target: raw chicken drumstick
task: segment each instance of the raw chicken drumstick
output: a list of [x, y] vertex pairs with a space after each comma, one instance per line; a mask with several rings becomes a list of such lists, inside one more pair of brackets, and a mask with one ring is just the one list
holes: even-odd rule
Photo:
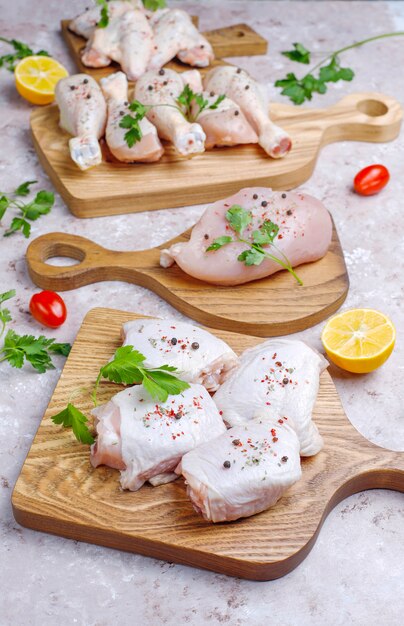
[[191, 383], [200, 383], [210, 392], [216, 391], [238, 364], [238, 358], [231, 348], [223, 341], [202, 328], [173, 319], [148, 319], [144, 318], [125, 323], [122, 330], [124, 345], [133, 345], [146, 357], [145, 368], [156, 368], [165, 364], [177, 367], [179, 378]]
[[236, 103], [238, 104], [258, 136], [258, 142], [269, 155], [274, 158], [283, 157], [291, 148], [291, 141], [289, 135], [269, 119], [269, 101], [264, 86], [255, 81], [247, 72], [235, 67], [225, 66], [215, 68], [207, 73], [203, 81], [205, 90], [218, 95], [224, 93]]
[[197, 447], [185, 455], [176, 471], [184, 476], [187, 486], [187, 493], [196, 511], [209, 521], [216, 522], [231, 521], [256, 514], [274, 505], [287, 489], [301, 478], [301, 474], [298, 438], [291, 427], [275, 420], [267, 423], [251, 422], [245, 425], [233, 427], [214, 439]]
[[176, 100], [183, 90], [185, 83], [183, 78], [173, 70], [166, 69], [158, 71], [150, 71], [145, 74], [135, 83], [135, 98], [144, 105], [160, 105], [152, 108], [147, 114], [148, 119], [156, 126], [159, 137], [172, 142], [177, 152], [181, 155], [187, 156], [203, 152], [204, 148], [205, 134], [199, 124], [188, 122], [177, 108]]
[[189, 389], [178, 395], [169, 396], [166, 402], [155, 402], [142, 386], [136, 385], [118, 393], [107, 403], [92, 410], [96, 418], [97, 442], [91, 446], [91, 462], [94, 467], [103, 464], [121, 470], [121, 487], [136, 492], [147, 480], [156, 486], [178, 478], [174, 471], [184, 454], [199, 445], [223, 433], [226, 429], [215, 404], [204, 387], [192, 384]]
[[300, 443], [300, 454], [305, 457], [317, 454], [323, 446], [323, 441], [312, 418], [312, 414], [319, 388], [320, 373], [328, 367], [328, 362], [319, 354], [302, 341], [281, 339], [271, 339], [245, 351], [240, 358], [240, 365], [221, 386], [214, 396], [215, 402], [225, 422], [230, 426], [245, 424], [259, 416], [262, 421], [280, 419], [281, 423], [286, 420], [295, 431]]
[[276, 248], [264, 245], [264, 249], [280, 260], [284, 260], [282, 253], [289, 259], [292, 267], [322, 258], [326, 253], [331, 242], [332, 224], [329, 213], [320, 201], [306, 194], [289, 192], [273, 192], [270, 188], [244, 188], [234, 195], [209, 206], [192, 230], [189, 241], [173, 244], [169, 249], [162, 250], [160, 264], [167, 268], [175, 262], [188, 274], [203, 281], [221, 285], [236, 285], [268, 276], [282, 269], [281, 265], [270, 259], [263, 260], [261, 264], [248, 266], [238, 260], [239, 254], [248, 249], [248, 244], [238, 242], [230, 243], [217, 250], [207, 252], [206, 250], [218, 237], [234, 235], [226, 218], [226, 213], [232, 205], [239, 205], [251, 213], [253, 220], [243, 234], [243, 238], [250, 241], [252, 233], [268, 219], [279, 227], [279, 231], [274, 241]]
[[120, 64], [122, 69], [130, 80], [136, 80], [145, 72], [153, 51], [153, 34], [148, 20], [142, 11], [134, 10], [128, 2], [126, 11], [115, 14], [111, 12], [108, 25], [104, 28], [96, 28], [89, 39], [82, 55], [82, 60], [85, 65], [91, 67], [104, 67], [110, 64], [112, 60]]
[[72, 160], [83, 170], [101, 163], [102, 157], [99, 140], [104, 133], [107, 117], [106, 104], [100, 88], [95, 80], [86, 74], [78, 74], [61, 79], [57, 84], [55, 91], [55, 98], [60, 110], [60, 126], [74, 137], [69, 142], [69, 147]]
[[159, 160], [163, 154], [164, 150], [158, 137], [156, 128], [144, 117], [139, 123], [142, 134], [142, 138], [131, 147], [129, 147], [124, 137], [127, 131], [119, 126], [120, 122], [125, 114], [130, 114], [128, 107], [128, 82], [126, 76], [123, 72], [117, 72], [105, 78], [101, 79], [101, 88], [107, 102], [108, 112], [108, 118], [106, 130], [106, 141], [112, 154], [120, 161], [127, 162], [153, 162]]

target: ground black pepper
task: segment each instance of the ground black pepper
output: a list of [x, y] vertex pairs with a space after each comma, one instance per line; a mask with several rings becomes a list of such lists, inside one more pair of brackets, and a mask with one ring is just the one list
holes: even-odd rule
[[194, 342], [191, 344], [191, 348], [194, 350], [200, 349], [199, 348], [199, 344], [198, 342]]
[[171, 345], [175, 346], [177, 344], [177, 340], [175, 337], [171, 339]]
[[268, 202], [266, 201], [262, 201], [261, 204], [261, 206], [265, 208], [268, 204]]
[[231, 467], [231, 465], [230, 461], [226, 460], [223, 464], [223, 467], [227, 469]]

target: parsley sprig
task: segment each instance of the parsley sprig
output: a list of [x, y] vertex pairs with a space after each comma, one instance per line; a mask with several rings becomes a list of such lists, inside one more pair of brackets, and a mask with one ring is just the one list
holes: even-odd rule
[[[310, 71], [301, 78], [296, 77], [295, 73], [288, 73], [286, 77], [275, 82], [275, 86], [282, 89], [281, 94], [286, 96], [295, 104], [299, 105], [307, 100], [311, 100], [314, 93], [324, 94], [327, 90], [327, 83], [334, 83], [340, 81], [352, 81], [355, 75], [353, 70], [348, 67], [342, 67], [340, 62], [339, 55], [349, 50], [377, 40], [397, 36], [404, 36], [404, 32], [393, 32], [371, 37], [344, 47], [330, 54], [312, 67]], [[294, 61], [306, 64], [310, 64], [310, 52], [300, 43], [293, 43], [294, 49], [289, 51], [282, 52], [283, 55]]]
[[[165, 403], [169, 395], [177, 395], [189, 387], [188, 383], [177, 378], [174, 374], [177, 370], [174, 366], [165, 365], [155, 368], [148, 368], [144, 367], [145, 356], [138, 351], [132, 346], [128, 345], [117, 348], [113, 359], [100, 368], [91, 395], [94, 406], [97, 406], [97, 394], [100, 383], [103, 378], [115, 383], [129, 385], [142, 384], [151, 397]], [[76, 438], [83, 443], [91, 444], [95, 441], [88, 426], [89, 422], [87, 417], [69, 401], [67, 407], [57, 414], [51, 417], [52, 421], [56, 424], [62, 425], [66, 428], [71, 427]]]
[[0, 68], [4, 67], [11, 72], [14, 72], [15, 67], [18, 62], [22, 59], [26, 57], [34, 55], [41, 56], [49, 56], [48, 52], [44, 50], [40, 50], [35, 52], [26, 44], [15, 39], [10, 40], [0, 36], [0, 41], [1, 41], [10, 45], [14, 48], [14, 53], [11, 53], [0, 56]]
[[[36, 371], [42, 373], [54, 368], [52, 361], [51, 354], [60, 354], [64, 356], [68, 356], [71, 346], [67, 343], [58, 343], [53, 339], [43, 336], [35, 337], [31, 335], [19, 335], [14, 331], [10, 329], [5, 336], [3, 345], [0, 349], [0, 363], [7, 360], [14, 368], [21, 368], [25, 361], [29, 362]], [[10, 290], [0, 295], [0, 321], [1, 325], [0, 338], [3, 336], [7, 323], [11, 321], [11, 315], [9, 309], [2, 307], [2, 304], [16, 295], [15, 290]]]
[[[124, 115], [121, 120], [119, 126], [127, 131], [124, 136], [125, 141], [130, 148], [142, 139], [142, 132], [140, 123], [151, 109], [158, 107], [165, 107], [174, 108], [180, 112], [190, 124], [196, 122], [203, 110], [216, 110], [220, 104], [225, 99], [226, 95], [219, 95], [214, 102], [210, 104], [208, 99], [204, 98], [203, 94], [193, 92], [189, 85], [185, 85], [175, 104], [168, 104], [144, 105], [135, 99], [128, 107], [131, 113]], [[197, 106], [196, 112], [192, 113], [194, 102]]]
[[[101, 6], [101, 14], [100, 19], [97, 24], [97, 27], [104, 28], [108, 26], [109, 22], [108, 4], [108, 0], [95, 0], [96, 4]], [[156, 11], [157, 9], [161, 9], [166, 7], [166, 0], [142, 0], [145, 9], [152, 11]]]
[[[270, 220], [265, 220], [258, 229], [253, 231], [251, 235], [251, 239], [247, 239], [241, 235], [251, 223], [253, 218], [251, 212], [238, 205], [233, 205], [228, 210], [225, 217], [235, 234], [235, 236], [222, 236], [214, 240], [211, 245], [206, 248], [206, 252], [215, 251], [230, 243], [242, 243], [246, 244], [250, 247], [237, 256], [238, 261], [243, 262], [246, 266], [259, 265], [266, 259], [274, 261], [294, 276], [299, 285], [303, 285], [302, 281], [294, 271], [289, 260], [277, 246], [274, 242], [279, 232], [279, 226]], [[273, 246], [284, 259], [277, 257], [266, 250], [263, 246]]]
[[11, 193], [6, 193], [0, 192], [0, 221], [10, 207], [18, 210], [20, 215], [13, 218], [9, 227], [5, 232], [3, 236], [7, 237], [18, 231], [22, 231], [23, 235], [27, 238], [30, 236], [31, 228], [30, 222], [35, 221], [41, 216], [49, 213], [54, 203], [54, 193], [44, 190], [40, 190], [36, 195], [34, 199], [27, 203], [14, 199], [17, 197], [26, 197], [30, 192], [30, 186], [38, 181], [27, 181], [23, 183]]

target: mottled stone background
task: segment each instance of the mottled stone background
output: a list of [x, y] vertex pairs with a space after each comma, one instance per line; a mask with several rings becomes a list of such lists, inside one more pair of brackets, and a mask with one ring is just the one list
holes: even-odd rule
[[[12, 489], [64, 363], [60, 357], [57, 370], [40, 376], [27, 367], [17, 372], [4, 363], [0, 365], [0, 626], [46, 626], [78, 624], [83, 626], [217, 624], [262, 626], [268, 622], [277, 626], [401, 624], [404, 607], [403, 580], [404, 503], [402, 494], [379, 490], [355, 495], [338, 505], [326, 521], [312, 553], [294, 572], [277, 581], [266, 583], [249, 582], [41, 534], [19, 527], [13, 519], [10, 502]], [[347, 414], [356, 428], [373, 442], [395, 450], [404, 450], [402, 327], [404, 152], [401, 138], [390, 144], [340, 143], [323, 149], [314, 174], [303, 188], [323, 200], [332, 213], [342, 241], [352, 285], [344, 307], [377, 307], [392, 317], [398, 331], [396, 350], [383, 368], [367, 376], [356, 377], [330, 367]], [[299, 40], [312, 50], [315, 60], [336, 48], [375, 34], [404, 29], [404, 2], [237, 2], [178, 2], [200, 16], [202, 30], [244, 21], [270, 40], [267, 57], [241, 58], [235, 61], [269, 84], [274, 101], [283, 100], [272, 83], [289, 71], [303, 72], [304, 68], [293, 64], [279, 54]], [[88, 236], [100, 244], [119, 250], [138, 249], [159, 244], [194, 223], [204, 208], [198, 206], [133, 215], [83, 220], [74, 219], [58, 195], [52, 213], [34, 224], [31, 237], [57, 230]], [[0, 189], [8, 191], [26, 179], [37, 179], [43, 187], [52, 188], [38, 162], [29, 133], [30, 106], [17, 96], [10, 73], [0, 71]], [[0, 33], [46, 49], [75, 71], [59, 32], [59, 19], [70, 17], [86, 6], [86, 1], [15, 0], [1, 3]], [[333, 85], [325, 96], [316, 96], [310, 106], [327, 106], [352, 91], [381, 91], [404, 101], [404, 40], [397, 38], [346, 53], [343, 62], [356, 70], [354, 83]], [[84, 316], [91, 307], [107, 305], [151, 315], [182, 316], [151, 292], [132, 285], [113, 282], [85, 287], [64, 295], [70, 318], [61, 329], [48, 335], [72, 342]], [[29, 298], [36, 289], [27, 275], [24, 256], [28, 242], [18, 234], [9, 239], [0, 238], [0, 291], [15, 287], [19, 297], [10, 303], [16, 331], [38, 333], [42, 330], [27, 312]], [[359, 169], [372, 162], [382, 162], [391, 170], [391, 182], [381, 195], [365, 199], [351, 193], [352, 178]], [[321, 325], [299, 334], [320, 349]]]

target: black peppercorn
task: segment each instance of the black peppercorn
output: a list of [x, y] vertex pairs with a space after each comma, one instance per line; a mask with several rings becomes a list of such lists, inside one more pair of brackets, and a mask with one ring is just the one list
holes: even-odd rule
[[289, 383], [289, 379], [285, 377], [282, 382], [283, 382], [284, 386], [285, 385]]
[[288, 461], [288, 457], [287, 456], [283, 456], [281, 459], [282, 464], [283, 463], [286, 463]]
[[238, 68], [236, 73], [239, 74], [240, 74], [242, 70], [240, 69], [242, 68]]
[[149, 85], [148, 88], [149, 91], [152, 91], [153, 90], [153, 86], [151, 85]]
[[165, 86], [169, 83], [168, 82], [166, 79], [163, 83], [164, 87]]
[[261, 206], [265, 208], [268, 204], [268, 202], [266, 201], [262, 201], [261, 204]]
[[205, 49], [203, 48], [205, 47], [203, 43], [201, 46], [200, 44], [200, 48], [203, 49]]
[[231, 467], [231, 465], [230, 461], [226, 460], [223, 464], [223, 467], [227, 469]]
[[254, 200], [258, 199], [258, 194], [253, 194], [253, 198]]
[[175, 415], [175, 419], [178, 420], [182, 418], [182, 414], [180, 413], [176, 413]]
[[237, 110], [235, 110], [234, 115], [237, 116], [239, 115], [239, 111]]
[[86, 98], [89, 99], [91, 99], [91, 94], [87, 94]]
[[127, 102], [126, 100], [124, 103], [124, 106], [128, 106], [129, 104], [128, 100]]
[[70, 87], [70, 91], [71, 89], [72, 91], [76, 89], [77, 88], [73, 85], [71, 85]]
[[176, 339], [175, 337], [171, 339], [171, 345], [175, 346], [177, 343], [177, 337]]
[[286, 213], [288, 216], [292, 215], [292, 210], [290, 209], [289, 208], [286, 212]]
[[236, 439], [232, 441], [233, 445], [238, 446], [240, 445], [240, 440], [238, 439]]
[[282, 193], [281, 196], [284, 200], [287, 196], [286, 193]]
[[211, 96], [209, 97], [214, 97], [215, 94], [212, 90], [209, 95]]
[[209, 239], [209, 235], [207, 234], [205, 234], [204, 237], [205, 240], [208, 240]]
[[159, 71], [159, 75], [163, 76], [165, 73], [164, 69], [160, 69]]
[[89, 82], [87, 78], [86, 77], [83, 81], [83, 84], [88, 84], [88, 82]]
[[248, 90], [250, 87], [251, 86], [247, 85], [245, 86], [245, 90]]
[[124, 116], [125, 114], [125, 112], [124, 111], [120, 111], [119, 114], [120, 116]]
[[200, 349], [199, 348], [199, 344], [198, 342], [194, 342], [191, 344], [191, 348], [194, 350]]

